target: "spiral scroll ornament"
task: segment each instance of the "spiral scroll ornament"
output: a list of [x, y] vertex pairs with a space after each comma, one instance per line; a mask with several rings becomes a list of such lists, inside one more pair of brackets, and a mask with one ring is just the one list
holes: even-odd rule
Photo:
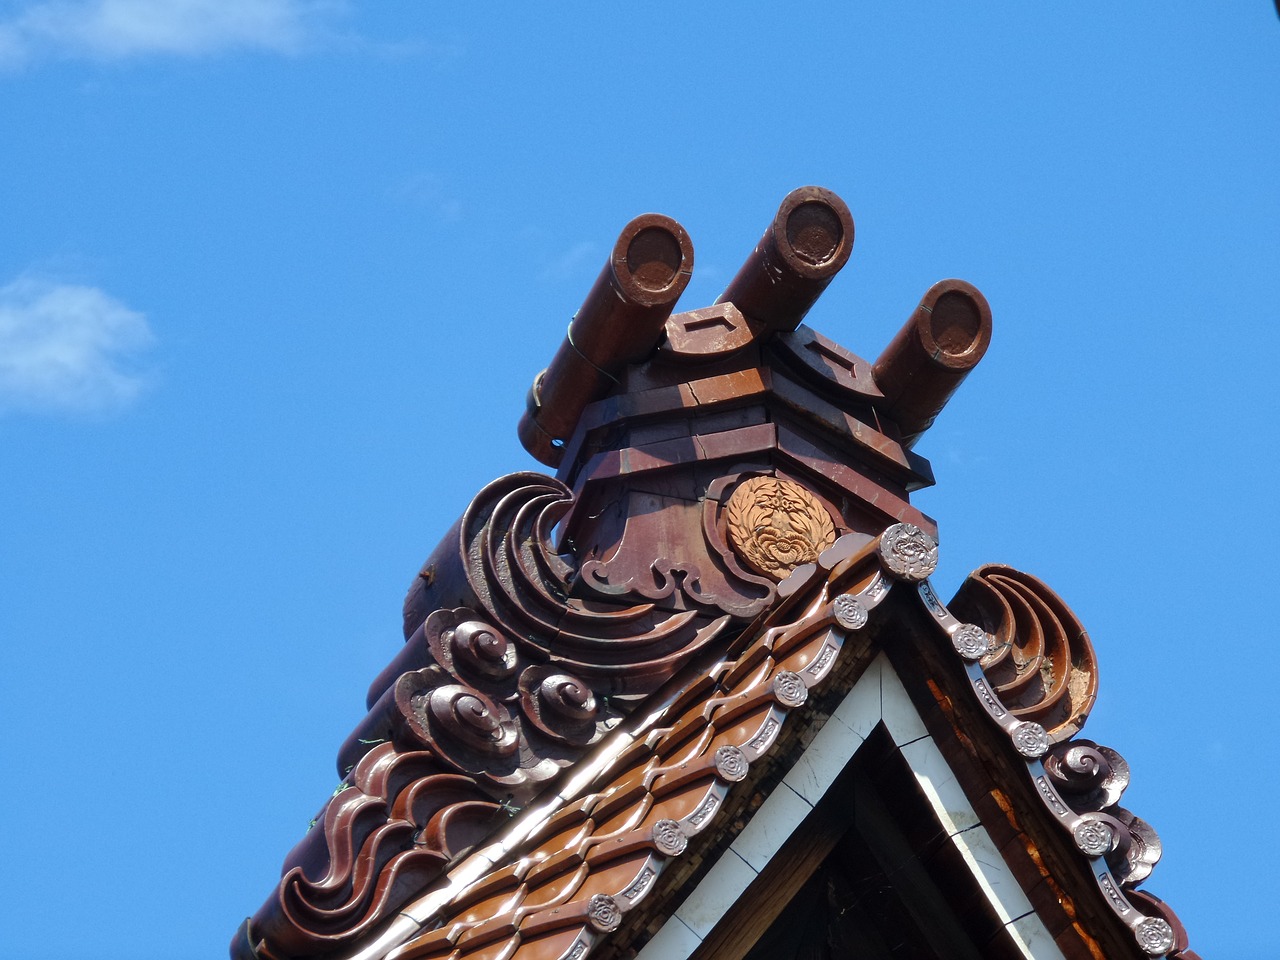
[[816, 497], [803, 487], [791, 481], [774, 477], [754, 477], [739, 484], [728, 501], [725, 515], [729, 543], [739, 558], [751, 569], [779, 581], [803, 564], [812, 562], [835, 541], [835, 528], [830, 515]]
[[1118, 804], [1130, 780], [1129, 765], [1115, 750], [1086, 739], [1080, 739], [1054, 745], [1043, 759], [1045, 772], [1064, 801], [1077, 813], [1086, 814], [1086, 822], [1095, 821], [1105, 824], [1114, 837], [1106, 853], [1113, 870], [1125, 884], [1136, 884], [1148, 876], [1162, 855], [1162, 843], [1153, 827]]
[[462, 663], [479, 674], [491, 679], [504, 679], [512, 675], [516, 668], [516, 656], [514, 646], [493, 626], [478, 620], [465, 620], [454, 629], [448, 641], [455, 663]]
[[546, 666], [528, 667], [521, 675], [519, 681], [521, 711], [537, 731], [555, 740], [578, 745], [586, 745], [595, 739], [598, 733], [597, 722], [601, 715], [600, 705], [592, 689], [581, 679]]
[[593, 719], [596, 713], [596, 701], [590, 689], [580, 681], [566, 674], [554, 674], [543, 679], [538, 688], [538, 697], [545, 707], [560, 716], [573, 721], [588, 721]]
[[936, 539], [915, 525], [908, 523], [896, 523], [887, 528], [880, 537], [879, 552], [884, 567], [894, 578], [909, 582], [918, 582], [927, 579], [936, 570], [938, 559], [938, 545]]
[[501, 478], [482, 490], [465, 512], [459, 527], [457, 549], [467, 589], [477, 598], [473, 606], [486, 622], [512, 625], [512, 635], [524, 662], [546, 663], [553, 650], [562, 671], [615, 694], [638, 695], [654, 691], [716, 635], [694, 611], [670, 611], [656, 608], [650, 603], [604, 607], [570, 601], [577, 575], [575, 558], [554, 548], [552, 530], [573, 505], [573, 494], [562, 482], [540, 474], [520, 473]]
[[1122, 881], [1130, 885], [1140, 883], [1148, 877], [1162, 856], [1162, 843], [1156, 831], [1149, 823], [1122, 807], [1116, 806], [1105, 812], [1117, 821], [1124, 834], [1121, 839], [1121, 849], [1124, 854], [1124, 862], [1116, 869]]
[[517, 733], [515, 724], [506, 710], [478, 691], [459, 684], [447, 684], [414, 696], [411, 701], [412, 712], [408, 719], [426, 743], [445, 748], [446, 755], [465, 768], [474, 767], [475, 761], [462, 759], [450, 746], [462, 746], [482, 756], [509, 757], [515, 753], [517, 746]]
[[515, 646], [504, 632], [484, 620], [469, 607], [434, 610], [423, 623], [422, 632], [433, 659], [458, 679], [491, 695], [502, 696], [509, 692], [517, 669], [517, 652]]
[[1052, 743], [1065, 742], [1081, 729], [1098, 693], [1098, 669], [1095, 655], [1085, 628], [1059, 596], [1039, 579], [1007, 566], [985, 565], [970, 575], [947, 607], [956, 618], [980, 628], [992, 637], [991, 647], [982, 658], [982, 670], [1004, 707], [1017, 719], [1038, 722], [1045, 728]]
[[[579, 559], [553, 545], [553, 530], [573, 504], [573, 493], [558, 480], [534, 473], [505, 476], [484, 488], [420, 572], [405, 602], [406, 645], [370, 689], [369, 712], [342, 748], [339, 763], [345, 782], [298, 849], [306, 852], [307, 873], [291, 868], [252, 921], [253, 930], [281, 955], [303, 957], [339, 953], [370, 928], [392, 917], [412, 892], [436, 881], [447, 863], [485, 839], [503, 818], [504, 797], [526, 804], [552, 778], [581, 755], [622, 712], [667, 681], [722, 631], [728, 619], [710, 620], [695, 610], [669, 610], [633, 597], [605, 605], [572, 600]], [[526, 675], [535, 664], [543, 668], [536, 678]]]
[[1078, 739], [1055, 745], [1044, 759], [1044, 765], [1047, 773], [1060, 793], [1067, 798], [1075, 809], [1101, 811], [1116, 804], [1129, 784], [1130, 774], [1127, 761], [1115, 750], [1086, 739]]

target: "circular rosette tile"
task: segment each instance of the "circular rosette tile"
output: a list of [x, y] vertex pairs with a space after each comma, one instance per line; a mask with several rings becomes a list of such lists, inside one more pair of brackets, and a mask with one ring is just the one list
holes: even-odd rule
[[662, 819], [654, 823], [652, 830], [653, 842], [656, 849], [665, 856], [672, 857], [678, 856], [684, 852], [688, 844], [688, 838], [677, 821], [670, 819]]
[[990, 636], [981, 627], [974, 624], [962, 624], [952, 635], [952, 646], [965, 659], [971, 661], [977, 661], [986, 656], [992, 645]]
[[1162, 919], [1153, 917], [1142, 921], [1134, 931], [1139, 944], [1145, 952], [1152, 956], [1161, 956], [1173, 948], [1174, 942], [1174, 933], [1170, 924]]
[[887, 528], [881, 536], [879, 546], [881, 559], [888, 573], [897, 579], [912, 582], [924, 581], [936, 570], [938, 559], [938, 545], [936, 539], [915, 525], [908, 523], [896, 523]]
[[833, 602], [833, 614], [838, 624], [845, 630], [859, 630], [867, 624], [869, 616], [866, 606], [855, 596], [851, 594], [840, 594]]

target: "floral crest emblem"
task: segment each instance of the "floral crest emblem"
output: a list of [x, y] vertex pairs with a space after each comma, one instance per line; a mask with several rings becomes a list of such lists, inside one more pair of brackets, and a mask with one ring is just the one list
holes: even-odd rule
[[726, 512], [728, 539], [738, 557], [753, 570], [777, 580], [783, 580], [800, 565], [812, 562], [836, 540], [832, 517], [812, 493], [794, 482], [774, 477], [756, 477], [739, 484], [728, 501]]

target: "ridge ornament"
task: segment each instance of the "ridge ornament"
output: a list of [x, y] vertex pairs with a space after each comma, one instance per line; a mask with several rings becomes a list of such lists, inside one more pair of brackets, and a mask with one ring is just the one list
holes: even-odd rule
[[812, 493], [796, 483], [776, 477], [754, 477], [738, 485], [727, 503], [726, 522], [729, 541], [737, 556], [754, 571], [781, 581], [802, 564], [814, 562], [835, 540], [835, 529], [829, 513]]

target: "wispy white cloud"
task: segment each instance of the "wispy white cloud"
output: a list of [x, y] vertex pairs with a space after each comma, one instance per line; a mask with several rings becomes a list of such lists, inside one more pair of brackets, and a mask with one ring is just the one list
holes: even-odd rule
[[437, 174], [426, 172], [407, 177], [393, 184], [388, 192], [391, 199], [398, 203], [404, 203], [431, 211], [443, 223], [455, 223], [461, 220], [464, 212], [464, 205], [460, 195], [448, 189], [444, 181]]
[[155, 341], [144, 316], [95, 287], [55, 283], [26, 275], [0, 288], [0, 414], [8, 411], [101, 413], [115, 411], [135, 400], [145, 383], [137, 365], [138, 355]]
[[594, 266], [599, 248], [595, 242], [584, 241], [576, 244], [545, 265], [540, 275], [544, 281], [563, 281], [580, 276]]
[[41, 56], [78, 57], [101, 60], [116, 60], [149, 55], [200, 56], [244, 47], [294, 54], [322, 35], [328, 22], [347, 5], [341, 0], [40, 0], [27, 4], [0, 22], [0, 65], [18, 66]]

